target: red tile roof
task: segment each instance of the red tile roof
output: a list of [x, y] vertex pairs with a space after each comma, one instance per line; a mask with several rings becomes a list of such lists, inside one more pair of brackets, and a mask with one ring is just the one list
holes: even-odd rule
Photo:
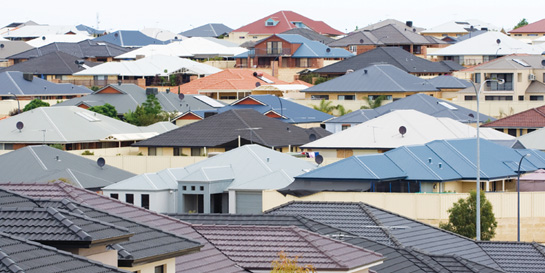
[[542, 20], [535, 22], [519, 28], [509, 31], [509, 33], [545, 33], [545, 19], [542, 19]]
[[202, 225], [194, 225], [194, 228], [208, 240], [245, 269], [254, 270], [272, 270], [271, 262], [278, 259], [278, 253], [284, 251], [291, 259], [298, 255], [298, 265], [313, 265], [317, 271], [336, 271], [341, 270], [345, 271], [366, 266], [382, 261], [384, 258], [381, 254], [346, 243], [328, 238], [312, 232], [295, 227], [264, 226]]
[[[226, 70], [213, 74], [203, 78], [197, 79], [182, 85], [180, 87], [181, 92], [185, 94], [198, 94], [199, 90], [252, 90], [256, 88], [256, 82], [258, 82], [262, 85], [270, 85], [270, 84], [252, 75], [255, 71], [247, 69], [226, 69]], [[288, 83], [280, 80], [264, 72], [262, 76], [274, 82], [273, 84], [288, 84]]]
[[49, 183], [24, 184], [16, 183], [0, 184], [1, 188], [11, 190], [31, 197], [46, 198], [67, 198], [86, 205], [123, 217], [181, 236], [204, 243], [204, 247], [198, 252], [192, 254], [181, 256], [176, 258], [176, 272], [238, 272], [242, 273], [246, 271], [241, 268], [207, 241], [187, 223], [170, 217], [141, 208], [83, 189], [78, 188], [62, 182]]
[[482, 125], [482, 127], [505, 128], [540, 128], [545, 127], [545, 105], [539, 107], [530, 109], [495, 121]]
[[[331, 27], [322, 21], [315, 21], [292, 11], [280, 11], [278, 12], [251, 23], [233, 31], [234, 32], [247, 32], [250, 34], [269, 34], [269, 35], [282, 33], [291, 29], [297, 28], [292, 22], [301, 22], [314, 31], [323, 35], [343, 35], [344, 33]], [[266, 26], [265, 23], [270, 18], [279, 22], [274, 26]]]

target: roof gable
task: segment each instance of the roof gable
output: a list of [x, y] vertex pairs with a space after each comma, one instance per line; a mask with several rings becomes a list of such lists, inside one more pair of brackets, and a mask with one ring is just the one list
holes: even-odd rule
[[545, 127], [545, 105], [538, 107], [529, 109], [525, 111], [496, 120], [482, 125], [482, 127], [499, 128], [540, 128]]
[[[180, 90], [185, 94], [198, 94], [200, 90], [202, 92], [214, 90], [252, 90], [256, 88], [256, 83], [258, 82], [262, 85], [269, 85], [272, 83], [268, 83], [258, 77], [254, 76], [255, 71], [247, 69], [226, 69], [222, 71], [199, 79], [196, 79], [180, 86]], [[287, 82], [282, 81], [266, 73], [262, 73], [264, 78], [266, 78], [273, 82], [273, 84], [287, 84]]]

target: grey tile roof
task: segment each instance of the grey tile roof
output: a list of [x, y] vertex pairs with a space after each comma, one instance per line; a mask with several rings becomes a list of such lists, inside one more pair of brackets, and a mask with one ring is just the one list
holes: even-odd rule
[[[392, 238], [404, 247], [413, 247], [427, 253], [456, 255], [491, 268], [501, 269], [497, 262], [488, 255], [475, 241], [419, 222], [363, 203], [319, 202], [291, 202], [265, 212], [267, 214], [300, 215], [345, 230], [350, 230], [355, 234], [363, 237], [376, 239], [379, 234], [370, 228], [362, 228], [369, 225], [381, 227], [376, 229], [383, 230], [383, 240]], [[386, 234], [393, 237], [387, 239]], [[331, 213], [322, 213], [327, 210]]]
[[439, 91], [435, 87], [425, 80], [412, 75], [390, 64], [375, 64], [327, 81], [303, 90], [300, 92], [374, 92], [378, 94], [381, 92], [410, 92]]
[[368, 265], [381, 261], [385, 258], [380, 254], [322, 236], [318, 234], [294, 227], [245, 226], [194, 225], [195, 229], [238, 264], [248, 270], [267, 270], [272, 268], [271, 261], [278, 260], [278, 253], [283, 251], [290, 257], [298, 255], [298, 263], [303, 264], [312, 264], [318, 271], [325, 270], [349, 270]]
[[0, 86], [3, 86], [0, 90], [0, 95], [7, 95], [10, 93], [17, 95], [32, 96], [41, 96], [64, 95], [80, 95], [93, 93], [91, 90], [83, 86], [79, 86], [67, 83], [59, 84], [47, 81], [40, 78], [34, 77], [32, 81], [28, 81], [23, 78], [23, 72], [14, 71], [0, 72]]
[[127, 271], [110, 266], [76, 255], [34, 242], [0, 232], [0, 272], [5, 273], [21, 273], [19, 272], [33, 273], [52, 272], [50, 273], [63, 272], [84, 272], [92, 273], [123, 272], [127, 273]]
[[[361, 28], [361, 30], [371, 30], [382, 27], [386, 25], [395, 25], [399, 27], [408, 27], [406, 21], [405, 23], [395, 19], [386, 19], [378, 22]], [[413, 25], [412, 29], [413, 28], [417, 31], [415, 32], [419, 32], [425, 29], [426, 28], [418, 27], [414, 27]]]
[[280, 34], [295, 34], [300, 35], [310, 40], [317, 41], [326, 44], [327, 44], [336, 40], [335, 39], [322, 35], [310, 29], [302, 28], [294, 28], [289, 30], [282, 33]]
[[223, 24], [215, 23], [210, 23], [212, 24], [207, 24], [179, 33], [182, 35], [188, 37], [218, 37], [224, 34], [226, 34], [230, 33], [233, 29], [230, 28]]
[[[360, 44], [365, 45], [394, 45], [394, 46], [411, 44], [414, 45], [423, 45], [446, 44], [442, 41], [437, 39], [429, 39], [415, 32], [413, 28], [396, 26], [398, 25], [389, 24], [375, 29], [353, 32], [342, 38], [328, 44], [330, 47], [345, 47], [351, 45], [356, 45]], [[361, 42], [362, 38], [364, 42]]]
[[114, 57], [130, 51], [131, 49], [124, 48], [107, 42], [101, 42], [89, 40], [85, 40], [77, 43], [62, 43], [58, 42], [49, 44], [41, 47], [32, 49], [16, 54], [10, 56], [6, 59], [29, 59], [45, 55], [53, 52], [60, 51], [81, 58], [91, 58], [110, 57]]
[[461, 79], [451, 76], [444, 75], [442, 76], [438, 76], [428, 80], [431, 84], [440, 89], [463, 89], [474, 86], [469, 81]]
[[[74, 106], [85, 105], [90, 107], [103, 105], [107, 103], [114, 106], [119, 114], [123, 114], [129, 111], [135, 111], [136, 107], [146, 101], [147, 98], [145, 89], [142, 88], [134, 84], [123, 84], [119, 85], [109, 85], [86, 96], [74, 98], [54, 105], [55, 106]], [[177, 93], [172, 93], [160, 92], [156, 95], [163, 110], [169, 112], [185, 112], [189, 110], [203, 110], [214, 109], [216, 108], [199, 99], [202, 95], [185, 95], [184, 100], [180, 101]], [[119, 94], [101, 93], [101, 91], [110, 87], [122, 92]], [[216, 101], [218, 104], [225, 105], [222, 102]]]
[[536, 243], [504, 242], [492, 241], [488, 242], [482, 241], [477, 244], [502, 267], [506, 272], [542, 272], [545, 267], [545, 250], [542, 245]]
[[90, 189], [97, 189], [134, 176], [134, 174], [111, 166], [107, 164], [101, 168], [92, 160], [47, 146], [29, 146], [4, 154], [0, 156], [0, 172], [3, 174], [0, 178], [0, 182], [20, 182], [29, 183], [54, 181], [63, 178], [69, 183], [72, 183], [78, 187]]
[[46, 184], [1, 184], [0, 188], [10, 189], [33, 197], [62, 198], [69, 198], [75, 201], [116, 215], [122, 217], [126, 217], [143, 224], [158, 228], [164, 231], [173, 233], [199, 242], [205, 246], [199, 252], [177, 257], [176, 262], [177, 272], [193, 272], [197, 273], [204, 272], [246, 272], [216, 248], [208, 242], [187, 223], [164, 215], [153, 212], [116, 200], [88, 191], [74, 187], [64, 183], [55, 182]]
[[1, 40], [0, 43], [0, 60], [4, 60], [8, 57], [25, 51], [33, 49], [34, 48], [26, 43], [27, 42], [21, 41], [17, 41]]
[[455, 64], [457, 67], [452, 67], [442, 62], [433, 62], [416, 56], [399, 47], [379, 47], [374, 49], [324, 67], [314, 70], [313, 73], [324, 74], [345, 74], [349, 70], [356, 70], [364, 68], [374, 64], [378, 64], [380, 63], [393, 65], [409, 73], [450, 73], [450, 72], [463, 69], [463, 67]]
[[259, 144], [268, 147], [285, 147], [289, 145], [301, 145], [309, 142], [309, 132], [299, 127], [271, 118], [267, 117], [252, 109], [239, 109], [224, 112], [148, 139], [132, 145], [140, 147], [236, 147], [239, 136], [242, 140], [242, 144], [253, 143]]
[[[36, 75], [42, 74], [45, 75], [71, 75], [74, 73], [84, 70], [84, 66], [76, 64], [76, 61], [81, 60], [81, 59], [72, 55], [60, 51], [56, 51], [39, 57], [33, 58], [27, 61], [20, 63], [1, 69], [0, 72], [11, 71], [27, 72]], [[99, 63], [84, 61], [84, 65], [90, 67], [98, 65]]]

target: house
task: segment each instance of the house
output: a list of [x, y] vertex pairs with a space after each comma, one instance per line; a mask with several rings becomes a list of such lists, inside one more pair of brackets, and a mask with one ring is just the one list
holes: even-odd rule
[[[477, 112], [457, 105], [449, 101], [442, 100], [425, 94], [416, 94], [400, 99], [373, 109], [365, 109], [357, 110], [339, 117], [325, 121], [325, 129], [333, 133], [339, 132], [393, 111], [407, 109], [413, 109], [425, 114], [438, 118], [449, 118], [459, 122], [472, 125], [476, 123]], [[481, 113], [478, 119], [482, 122], [495, 120], [495, 118], [485, 115]]]
[[[437, 118], [412, 109], [410, 110], [396, 110], [366, 121], [355, 126], [301, 146], [304, 151], [313, 152], [318, 152], [325, 157], [344, 158], [355, 155], [381, 153], [401, 146], [416, 145], [421, 145], [434, 140], [472, 138], [476, 138], [476, 129], [466, 124], [445, 117]], [[481, 138], [511, 147], [516, 142], [514, 137], [508, 135], [489, 128], [482, 128], [480, 132]]]
[[[497, 79], [504, 80], [503, 85], [496, 82], [489, 82], [482, 88], [481, 101], [486, 105], [494, 105], [494, 110], [501, 108], [505, 109], [513, 106], [515, 112], [526, 110], [532, 106], [539, 106], [543, 103], [545, 95], [545, 81], [544, 77], [545, 71], [543, 64], [545, 57], [538, 55], [514, 54], [503, 57], [463, 70], [454, 73], [457, 77], [470, 80], [480, 88], [480, 83], [488, 79]], [[475, 89], [471, 87], [458, 93], [458, 101], [472, 101], [476, 100]]]
[[[132, 272], [138, 271], [145, 272], [174, 272], [176, 267], [175, 258], [181, 256], [197, 252], [203, 247], [201, 243], [191, 239], [155, 228], [128, 218], [113, 214], [63, 197], [45, 198], [37, 199], [2, 189], [2, 207], [15, 207], [17, 210], [8, 211], [4, 213], [10, 221], [3, 221], [9, 232], [40, 242], [45, 242], [78, 255], [82, 255], [97, 259], [106, 259], [122, 269]], [[21, 221], [30, 222], [35, 221], [32, 226], [23, 226], [24, 230], [17, 228]], [[65, 232], [58, 234], [50, 234], [52, 230]], [[99, 250], [105, 250], [101, 254]], [[131, 235], [130, 240], [126, 238]]]
[[419, 93], [429, 94], [440, 99], [443, 95], [442, 92], [427, 81], [423, 79], [410, 74], [390, 64], [375, 64], [355, 71], [322, 83], [301, 91], [305, 93], [305, 98], [312, 100], [364, 100], [364, 98], [374, 99], [382, 95], [386, 96], [386, 100], [395, 100]]
[[284, 152], [299, 152], [299, 146], [309, 142], [309, 138], [317, 139], [330, 133], [320, 128], [314, 128], [304, 129], [294, 125], [288, 124], [276, 119], [265, 116], [252, 109], [236, 109], [217, 114], [152, 138], [133, 144], [134, 147], [139, 147], [142, 154], [151, 156], [170, 155], [178, 156], [185, 155], [197, 156], [206, 155], [212, 152], [224, 152], [248, 144], [257, 144]]
[[0, 39], [0, 68], [7, 67], [11, 65], [13, 65], [13, 61], [10, 61], [7, 57], [26, 51], [32, 49], [33, 47], [22, 41], [14, 41], [4, 40]]
[[[465, 139], [437, 140], [425, 144], [410, 146], [402, 146], [381, 154], [353, 156], [317, 169], [296, 177], [293, 183], [278, 192], [299, 196], [309, 195], [318, 192], [326, 191], [349, 192], [354, 191], [369, 192], [468, 192], [476, 188], [476, 139]], [[522, 149], [514, 149], [497, 144], [487, 140], [480, 139], [480, 158], [482, 163], [480, 179], [483, 190], [488, 191], [514, 191], [516, 186], [516, 180], [519, 162], [522, 155], [528, 153], [533, 155], [522, 162], [520, 171], [527, 172], [545, 168], [545, 153], [536, 150]]]
[[420, 57], [426, 58], [428, 48], [441, 48], [447, 46], [448, 44], [436, 38], [423, 36], [417, 33], [415, 29], [409, 26], [400, 27], [392, 24], [369, 30], [355, 31], [342, 38], [329, 43], [328, 46], [336, 48], [343, 48], [355, 54], [360, 54], [382, 46], [387, 46], [400, 47], [410, 53]]
[[106, 35], [101, 36], [94, 39], [91, 41], [98, 42], [105, 42], [126, 48], [137, 48], [152, 44], [165, 44], [166, 42], [150, 37], [139, 31], [135, 30], [117, 30], [119, 31], [112, 32]]
[[254, 49], [236, 56], [236, 67], [245, 68], [270, 68], [273, 76], [283, 74], [295, 75], [297, 71], [288, 71], [295, 68], [299, 70], [306, 68], [314, 69], [323, 67], [326, 61], [342, 60], [353, 56], [353, 54], [343, 49], [337, 48], [331, 48], [321, 42], [310, 40], [302, 36], [294, 34], [275, 34], [256, 43]]
[[23, 148], [0, 155], [0, 169], [3, 174], [0, 181], [5, 183], [10, 182], [22, 183], [35, 182], [48, 183], [46, 182], [61, 180], [76, 187], [99, 192], [101, 188], [134, 176], [135, 174], [114, 167], [106, 164], [101, 166], [95, 161], [45, 145], [27, 146]]
[[80, 30], [78, 31], [83, 31], [89, 33], [87, 34], [93, 37], [96, 37], [104, 35], [107, 33], [106, 30], [100, 30], [81, 24], [77, 25], [76, 24], [76, 29]]
[[26, 25], [38, 25], [37, 23], [31, 20], [28, 21], [23, 23], [21, 22], [13, 22], [1, 28], [0, 29], [0, 37], [9, 32], [10, 31], [20, 28]]
[[139, 104], [140, 105], [146, 101], [148, 93], [152, 92], [158, 100], [163, 111], [170, 112], [178, 112], [182, 113], [191, 110], [211, 110], [222, 107], [226, 104], [202, 95], [185, 95], [181, 101], [178, 94], [170, 92], [159, 92], [155, 93], [153, 89], [145, 89], [133, 84], [124, 84], [118, 85], [115, 84], [106, 86], [88, 95], [64, 101], [54, 106], [76, 106], [85, 109], [96, 106], [101, 106], [107, 103], [115, 107], [119, 116], [121, 117], [130, 111], [134, 112]]
[[187, 30], [180, 33], [182, 35], [189, 38], [194, 37], [212, 37], [216, 38], [223, 37], [227, 35], [234, 30], [225, 25], [220, 23], [210, 23], [204, 25]]
[[483, 31], [497, 31], [501, 30], [497, 27], [488, 23], [475, 19], [469, 19], [462, 21], [449, 21], [440, 25], [427, 29], [420, 31], [420, 35], [421, 34], [425, 36], [430, 36], [442, 39], [445, 37], [460, 37], [474, 31], [482, 30]]
[[20, 53], [9, 56], [6, 58], [15, 64], [29, 60], [29, 59], [41, 56], [54, 52], [61, 51], [68, 54], [73, 55], [79, 58], [93, 62], [107, 62], [112, 61], [114, 57], [129, 51], [131, 50], [106, 42], [100, 42], [89, 40], [85, 40], [77, 43], [52, 43], [38, 48], [30, 49]]
[[393, 25], [399, 28], [403, 28], [408, 27], [412, 28], [416, 31], [413, 32], [419, 33], [423, 30], [425, 29], [425, 28], [413, 26], [413, 21], [408, 21], [402, 22], [398, 20], [394, 19], [386, 19], [380, 21], [376, 23], [371, 24], [364, 27], [357, 27], [356, 31], [359, 30], [373, 30], [388, 25]]
[[529, 109], [525, 111], [515, 114], [487, 123], [481, 126], [488, 128], [492, 128], [503, 132], [513, 136], [518, 137], [534, 131], [545, 127], [545, 105], [538, 107]]
[[140, 30], [140, 32], [150, 37], [164, 42], [168, 42], [179, 41], [186, 38], [185, 36], [178, 34], [172, 32], [168, 30], [159, 28], [145, 28]]
[[66, 106], [62, 107], [40, 107], [0, 121], [0, 150], [16, 150], [30, 145], [43, 144], [52, 144], [61, 145], [64, 150], [80, 150], [100, 148], [123, 147], [129, 146], [136, 141], [146, 139], [172, 129], [176, 126], [169, 123], [164, 126], [158, 126], [138, 127], [131, 124], [74, 106]]
[[[357, 202], [347, 202], [302, 201], [298, 202], [291, 202], [266, 211], [265, 214], [270, 215], [305, 217], [310, 220], [377, 242], [384, 241], [389, 245], [398, 247], [417, 257], [413, 262], [423, 263], [433, 268], [429, 270], [418, 268], [421, 266], [403, 268], [404, 263], [399, 264], [395, 267], [388, 263], [388, 256], [383, 264], [372, 269], [378, 272], [430, 272], [441, 271], [445, 266], [447, 271], [455, 268], [465, 272], [513, 272], [520, 273], [529, 271], [531, 267], [545, 265], [543, 246], [537, 243], [489, 241], [476, 241], [429, 225], [365, 203]], [[350, 242], [350, 236], [344, 236], [346, 241]], [[444, 255], [449, 257], [443, 260]], [[463, 265], [456, 266], [459, 262]], [[422, 252], [426, 255], [418, 255]], [[452, 265], [447, 261], [453, 261]], [[427, 258], [427, 254], [432, 256]]]
[[73, 80], [72, 74], [94, 66], [99, 65], [99, 63], [83, 60], [75, 56], [60, 51], [56, 51], [39, 57], [33, 58], [27, 61], [20, 63], [1, 69], [0, 68], [0, 73], [7, 71], [16, 71], [28, 73], [46, 80], [53, 82], [57, 82], [61, 81], [66, 82]]
[[86, 35], [76, 34], [72, 35], [46, 35], [39, 37], [33, 39], [26, 42], [26, 43], [34, 48], [38, 48], [52, 43], [78, 43], [82, 41], [90, 39], [90, 37]]
[[333, 116], [291, 101], [289, 100], [272, 95], [250, 95], [223, 107], [215, 109], [215, 111], [209, 111], [205, 110], [186, 112], [175, 118], [177, 125], [188, 124], [186, 121], [195, 121], [204, 119], [206, 114], [219, 113], [235, 109], [253, 109], [268, 117], [275, 118], [286, 123], [300, 125], [298, 126], [307, 128], [312, 127], [319, 127], [321, 123], [334, 117]]
[[509, 31], [509, 35], [515, 39], [519, 40], [526, 43], [531, 44], [535, 40], [544, 36], [545, 36], [545, 18], [540, 20], [521, 27]]
[[308, 28], [322, 35], [334, 38], [334, 37], [345, 34], [331, 27], [322, 21], [315, 21], [292, 11], [280, 11], [270, 15], [234, 30], [229, 33], [228, 40], [236, 43], [241, 44], [247, 41], [254, 41], [263, 39], [272, 35], [281, 33], [294, 28]]
[[458, 63], [466, 67], [469, 67], [485, 63], [500, 57], [512, 54], [524, 54], [539, 55], [542, 53], [543, 49], [537, 46], [531, 46], [504, 34], [500, 32], [494, 32], [490, 31], [457, 43], [428, 54], [430, 56], [436, 61], [450, 60]]
[[[165, 85], [174, 86], [185, 82], [189, 82], [191, 76], [197, 77], [202, 77], [216, 73], [222, 70], [212, 66], [187, 59], [174, 56], [157, 55], [154, 55], [133, 61], [110, 62], [95, 66], [73, 74], [78, 77], [93, 77], [93, 84], [98, 83], [108, 84], [115, 83], [120, 80], [123, 82], [134, 83], [140, 86], [161, 86]], [[159, 77], [167, 77], [163, 80]], [[162, 87], [162, 92], [166, 90]]]
[[312, 71], [320, 76], [329, 78], [341, 76], [351, 71], [355, 71], [379, 63], [392, 65], [406, 72], [419, 77], [430, 77], [450, 74], [454, 71], [460, 70], [465, 67], [451, 61], [433, 62], [416, 56], [399, 47], [378, 47], [352, 57], [323, 67]]
[[335, 41], [336, 40], [328, 36], [320, 34], [317, 32], [311, 29], [305, 28], [292, 28], [294, 29], [287, 30], [279, 34], [290, 34], [303, 36], [305, 38], [313, 41], [317, 41], [327, 45], [329, 43], [333, 41]]
[[10, 40], [15, 40], [28, 41], [40, 37], [50, 35], [83, 35], [90, 36], [87, 31], [83, 30], [79, 30], [76, 26], [72, 25], [41, 25], [25, 24], [7, 32], [8, 33], [3, 34], [3, 37]]
[[521, 142], [521, 144], [530, 149], [536, 149], [540, 150], [545, 151], [545, 142], [542, 140], [545, 139], [545, 129], [541, 128], [536, 130], [520, 136], [516, 139]]
[[174, 168], [166, 169], [156, 173], [147, 173], [132, 177], [102, 188], [104, 195], [117, 198], [128, 203], [127, 194], [134, 195], [133, 204], [139, 206], [142, 195], [148, 195], [148, 209], [162, 213], [186, 213], [192, 211], [199, 213], [258, 213], [262, 211], [261, 207], [262, 191], [268, 189], [280, 189], [292, 183], [294, 177], [317, 167], [313, 163], [254, 144], [255, 145], [246, 145], [182, 168]]

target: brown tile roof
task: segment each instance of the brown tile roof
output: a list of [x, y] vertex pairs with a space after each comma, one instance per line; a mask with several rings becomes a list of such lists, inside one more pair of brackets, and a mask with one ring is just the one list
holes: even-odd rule
[[482, 127], [503, 128], [540, 128], [545, 127], [545, 105], [539, 107], [530, 109], [495, 121], [482, 125]]
[[311, 264], [318, 270], [350, 270], [382, 261], [384, 258], [381, 254], [346, 243], [328, 238], [324, 236], [295, 227], [245, 226], [221, 225], [194, 225], [194, 228], [210, 242], [236, 262], [248, 270], [268, 270], [272, 268], [271, 262], [278, 259], [278, 253], [284, 251], [291, 259], [298, 255], [298, 264], [303, 265]]
[[18, 183], [0, 184], [0, 188], [6, 189], [21, 193], [27, 196], [45, 198], [67, 198], [86, 205], [160, 229], [181, 236], [204, 243], [204, 246], [200, 252], [182, 256], [176, 258], [176, 272], [246, 272], [231, 260], [208, 242], [187, 223], [170, 217], [141, 208], [86, 190], [74, 187], [62, 182], [55, 182], [44, 184], [20, 184]]
[[545, 33], [545, 19], [543, 19], [538, 21], [519, 28], [509, 31], [509, 33]]
[[[270, 84], [252, 75], [255, 71], [247, 69], [227, 69], [225, 70], [208, 76], [203, 78], [197, 79], [182, 85], [180, 87], [181, 92], [185, 94], [198, 94], [199, 90], [251, 90], [256, 88], [256, 82], [258, 82], [262, 85], [270, 85]], [[264, 72], [262, 76], [274, 82], [273, 84], [288, 84], [288, 83], [280, 80]]]

